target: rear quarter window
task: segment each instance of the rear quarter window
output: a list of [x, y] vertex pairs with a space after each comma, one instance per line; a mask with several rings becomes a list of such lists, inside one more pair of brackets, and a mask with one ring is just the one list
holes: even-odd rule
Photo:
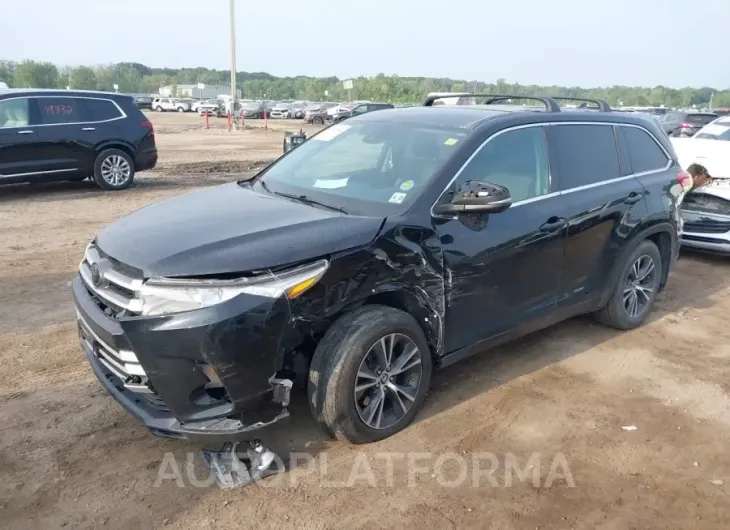
[[550, 135], [551, 141], [551, 157], [554, 161], [559, 175], [560, 189], [566, 190], [578, 187], [602, 182], [620, 177], [619, 158], [612, 124], [603, 125], [593, 124], [578, 125], [555, 125], [551, 127]]
[[107, 121], [112, 119], [121, 117], [122, 115], [118, 107], [111, 100], [88, 98], [80, 98], [78, 100], [83, 118], [85, 122]]
[[623, 139], [628, 149], [630, 157], [632, 169], [634, 174], [665, 169], [669, 160], [665, 153], [649, 133], [642, 129], [636, 127], [622, 126]]

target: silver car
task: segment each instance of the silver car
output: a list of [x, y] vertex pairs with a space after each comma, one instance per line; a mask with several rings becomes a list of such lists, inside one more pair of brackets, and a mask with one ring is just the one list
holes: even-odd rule
[[287, 119], [291, 117], [291, 105], [288, 103], [277, 103], [271, 110], [270, 117], [276, 119]]

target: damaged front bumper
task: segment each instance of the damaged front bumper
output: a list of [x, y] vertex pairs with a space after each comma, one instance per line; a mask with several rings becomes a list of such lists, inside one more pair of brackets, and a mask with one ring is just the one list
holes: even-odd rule
[[116, 320], [106, 315], [80, 277], [76, 277], [72, 284], [81, 345], [95, 374], [107, 392], [126, 410], [158, 436], [210, 443], [229, 442], [249, 439], [265, 428], [287, 417], [292, 381], [273, 376], [281, 368], [277, 352], [279, 338], [288, 319], [287, 301], [244, 297], [210, 308], [159, 317], [139, 317]]

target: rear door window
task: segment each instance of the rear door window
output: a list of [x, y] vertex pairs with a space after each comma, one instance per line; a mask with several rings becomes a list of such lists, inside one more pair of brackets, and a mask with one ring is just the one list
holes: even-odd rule
[[90, 98], [79, 98], [78, 101], [80, 106], [81, 116], [84, 122], [99, 122], [106, 121], [121, 117], [122, 115], [118, 107], [110, 100]]
[[595, 184], [620, 177], [619, 158], [613, 126], [609, 124], [605, 125], [594, 124], [558, 125], [551, 126], [550, 136], [551, 148], [551, 159], [555, 159], [555, 166], [559, 173], [560, 189], [567, 190], [582, 186]]
[[40, 123], [46, 125], [52, 125], [78, 123], [82, 122], [78, 101], [76, 98], [68, 97], [41, 97], [37, 99], [40, 116]]
[[666, 169], [669, 159], [666, 154], [649, 133], [642, 129], [636, 127], [622, 126], [623, 138], [628, 148], [634, 175], [635, 174]]
[[32, 124], [31, 117], [31, 100], [28, 98], [12, 98], [8, 99], [0, 100], [0, 129], [5, 128], [26, 127]]

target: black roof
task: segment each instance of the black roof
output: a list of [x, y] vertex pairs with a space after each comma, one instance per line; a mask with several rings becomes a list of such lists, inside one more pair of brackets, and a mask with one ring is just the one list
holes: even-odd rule
[[129, 99], [134, 97], [130, 95], [113, 92], [81, 90], [47, 89], [8, 88], [0, 90], [0, 97], [10, 96], [15, 97], [26, 95], [31, 96], [91, 96], [102, 97], [110, 99]]
[[565, 109], [560, 112], [544, 112], [544, 108], [526, 107], [515, 105], [442, 105], [431, 107], [408, 107], [382, 110], [351, 118], [358, 121], [382, 121], [416, 123], [427, 125], [467, 129], [475, 129], [487, 122], [522, 117], [520, 121], [541, 122], [603, 122], [631, 124], [654, 128], [656, 124], [653, 117], [619, 112], [605, 112], [587, 109]]
[[431, 107], [407, 107], [381, 110], [376, 112], [365, 114], [351, 119], [356, 120], [401, 122], [416, 123], [427, 125], [470, 129], [474, 128], [480, 123], [491, 117], [504, 114], [504, 111], [499, 111], [480, 106], [444, 106]]

